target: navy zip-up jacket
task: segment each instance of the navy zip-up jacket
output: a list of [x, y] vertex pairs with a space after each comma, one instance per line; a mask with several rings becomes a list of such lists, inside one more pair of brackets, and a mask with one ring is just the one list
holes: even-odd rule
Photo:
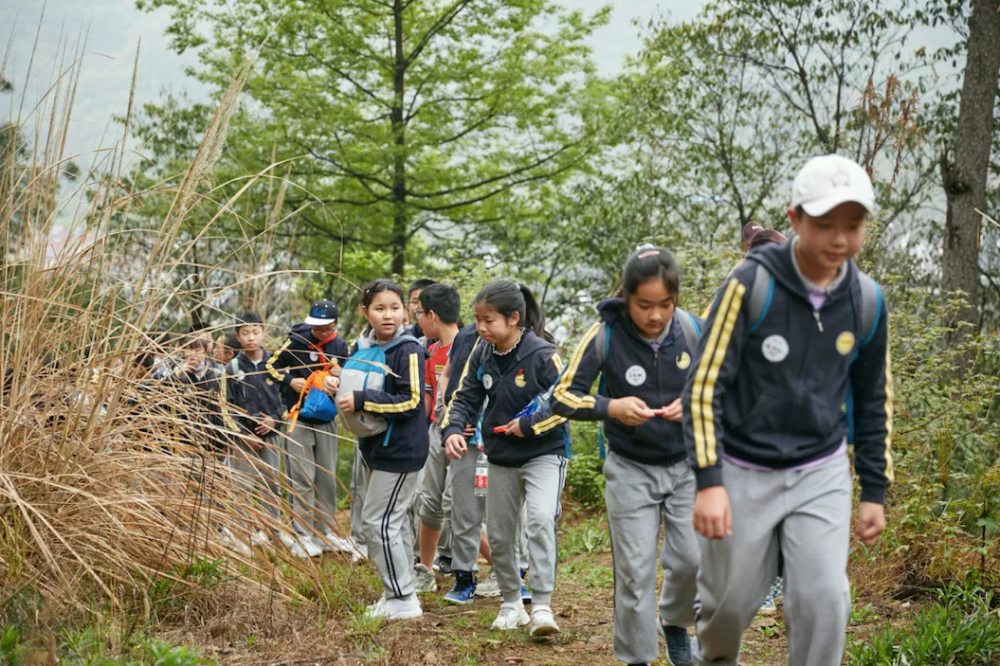
[[520, 419], [520, 428], [525, 437], [495, 433], [493, 428], [507, 425], [532, 399], [552, 387], [562, 371], [563, 365], [555, 346], [527, 329], [514, 352], [515, 358], [506, 373], [501, 373], [490, 344], [477, 345], [463, 368], [460, 380], [441, 425], [443, 441], [453, 434], [462, 434], [466, 423], [476, 423], [485, 399], [489, 397], [482, 424], [484, 451], [490, 463], [508, 467], [520, 467], [535, 458], [545, 455], [565, 453], [566, 419], [547, 410]]
[[[713, 305], [684, 393], [684, 434], [699, 489], [723, 484], [721, 461], [723, 452], [739, 460], [773, 469], [788, 469], [833, 455], [848, 435], [848, 409], [852, 412], [856, 470], [862, 485], [861, 500], [882, 503], [888, 483], [892, 480], [891, 434], [892, 426], [892, 395], [888, 337], [888, 312], [883, 302], [868, 343], [863, 346], [861, 289], [856, 265], [847, 261], [845, 278], [829, 292], [821, 308], [815, 312], [793, 261], [790, 243], [764, 247], [749, 254], [746, 262], [732, 273]], [[749, 321], [749, 301], [759, 262], [775, 279], [769, 306], [756, 322]]]
[[392, 371], [386, 373], [382, 390], [366, 389], [354, 392], [355, 410], [362, 411], [385, 418], [392, 429], [368, 438], [359, 438], [358, 446], [365, 462], [370, 469], [395, 473], [419, 472], [425, 464], [429, 449], [428, 420], [424, 407], [423, 390], [425, 383], [425, 366], [426, 350], [416, 341], [404, 341], [386, 351], [386, 364]]
[[449, 356], [449, 361], [451, 365], [451, 371], [449, 381], [445, 390], [444, 401], [445, 405], [450, 403], [454, 394], [457, 389], [462, 372], [469, 357], [479, 341], [478, 332], [475, 323], [466, 326], [460, 330], [453, 341]]
[[[311, 373], [322, 368], [322, 361], [315, 349], [309, 346], [319, 342], [312, 334], [311, 326], [303, 323], [294, 326], [285, 342], [268, 360], [267, 370], [272, 380], [281, 385], [281, 393], [286, 408], [290, 409], [298, 403], [300, 396], [291, 386], [292, 380], [296, 378], [308, 379]], [[323, 352], [328, 361], [342, 366], [349, 356], [348, 345], [341, 337], [337, 336], [323, 347]], [[305, 423], [317, 423], [313, 420], [302, 417], [298, 420]]]
[[[226, 373], [220, 384], [222, 408], [227, 427], [234, 431], [255, 435], [254, 429], [262, 419], [261, 412], [270, 416], [277, 422], [281, 421], [285, 408], [279, 392], [279, 386], [268, 373], [267, 364], [273, 356], [270, 352], [264, 350], [262, 360], [257, 366], [241, 351], [234, 360], [238, 371], [234, 376], [231, 363], [225, 366]], [[229, 408], [230, 404], [238, 408], [235, 412]]]
[[[617, 454], [639, 463], [669, 466], [683, 461], [686, 456], [682, 424], [655, 416], [639, 427], [628, 426], [608, 416], [610, 400], [630, 396], [640, 397], [652, 410], [665, 407], [681, 396], [695, 350], [688, 347], [678, 318], [686, 315], [676, 311], [665, 337], [656, 351], [637, 331], [627, 312], [624, 299], [613, 298], [602, 301], [597, 307], [602, 320], [593, 325], [583, 337], [553, 395], [552, 409], [556, 413], [571, 419], [588, 421], [606, 420], [605, 430], [609, 448]], [[606, 333], [610, 342], [603, 369], [599, 365], [598, 332], [602, 323], [606, 326]], [[605, 375], [605, 395], [591, 395], [591, 388], [602, 369]]]

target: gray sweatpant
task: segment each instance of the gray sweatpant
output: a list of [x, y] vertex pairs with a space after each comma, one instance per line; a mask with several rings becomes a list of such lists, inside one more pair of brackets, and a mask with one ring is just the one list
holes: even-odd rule
[[451, 522], [452, 502], [451, 479], [449, 471], [449, 462], [442, 445], [441, 429], [433, 422], [429, 428], [429, 454], [423, 470], [423, 476], [419, 492], [421, 498], [419, 512], [420, 522], [434, 530], [440, 530], [441, 534], [437, 549], [437, 554], [444, 557], [451, 557]]
[[557, 558], [557, 525], [561, 510], [560, 498], [565, 480], [566, 457], [553, 454], [532, 459], [519, 468], [505, 467], [490, 463], [488, 474], [487, 515], [488, 536], [497, 579], [505, 603], [519, 601], [521, 583], [518, 541], [522, 507], [526, 507], [526, 530], [529, 560], [531, 564], [531, 587], [535, 605], [549, 605], [555, 585]]
[[659, 604], [659, 616], [669, 625], [687, 627], [694, 624], [694, 602], [697, 590], [696, 581], [699, 553], [697, 536], [692, 519], [696, 486], [693, 473], [685, 461], [669, 467], [636, 463], [609, 450], [604, 466], [606, 503], [614, 564], [614, 651], [617, 659], [626, 663], [649, 663], [658, 657], [658, 630], [655, 617], [657, 545], [662, 521], [664, 530], [664, 542], [658, 558], [665, 572]]
[[451, 545], [452, 567], [454, 571], [473, 571], [478, 555], [483, 518], [485, 514], [486, 498], [475, 495], [475, 472], [476, 462], [479, 452], [475, 446], [470, 446], [470, 450], [461, 459], [449, 462], [452, 494], [452, 512], [451, 521], [452, 541]]
[[281, 495], [282, 482], [280, 469], [281, 443], [276, 433], [263, 438], [264, 446], [260, 452], [255, 452], [242, 442], [232, 445], [228, 457], [229, 466], [237, 474], [237, 481], [249, 490], [256, 489], [262, 507], [273, 516], [276, 524], [280, 519]]
[[366, 469], [367, 492], [365, 498], [363, 512], [363, 523], [369, 558], [374, 562], [383, 583], [386, 598], [405, 598], [414, 593], [412, 571], [414, 566], [413, 539], [408, 513], [416, 492], [418, 473], [395, 473]]
[[291, 506], [293, 514], [293, 525], [298, 533], [306, 535], [315, 532], [321, 535], [330, 530], [337, 508], [337, 489], [336, 468], [338, 449], [336, 421], [324, 424], [298, 423], [294, 431], [288, 435], [286, 442], [288, 458], [288, 473], [292, 488]]
[[350, 489], [352, 499], [350, 507], [351, 527], [351, 535], [357, 544], [362, 545], [366, 543], [364, 534], [362, 517], [363, 513], [364, 499], [367, 492], [367, 468], [359, 447], [355, 444], [352, 478]]
[[742, 634], [749, 627], [776, 576], [780, 548], [784, 565], [784, 612], [787, 629], [789, 666], [838, 666], [842, 661], [845, 645], [845, 633], [850, 611], [850, 593], [846, 570], [848, 557], [852, 499], [852, 484], [848, 459], [845, 454], [811, 469], [754, 471], [723, 461], [723, 476], [732, 511], [732, 535], [722, 540], [701, 539], [701, 564], [698, 579], [699, 606], [694, 654], [696, 664], [737, 664]]

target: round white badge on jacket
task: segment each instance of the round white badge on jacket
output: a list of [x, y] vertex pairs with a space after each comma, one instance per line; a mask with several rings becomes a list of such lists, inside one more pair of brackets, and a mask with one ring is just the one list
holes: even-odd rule
[[783, 336], [775, 334], [767, 337], [762, 344], [762, 352], [765, 358], [772, 363], [778, 363], [784, 360], [789, 354], [789, 346], [787, 341]]
[[484, 387], [488, 390], [492, 388], [493, 384], [493, 377], [489, 374], [484, 374], [482, 382]]
[[319, 357], [318, 353], [314, 351], [310, 353], [310, 361], [314, 362], [318, 362]]
[[626, 380], [630, 385], [638, 387], [644, 383], [647, 377], [645, 369], [638, 365], [633, 365], [627, 369], [625, 376]]

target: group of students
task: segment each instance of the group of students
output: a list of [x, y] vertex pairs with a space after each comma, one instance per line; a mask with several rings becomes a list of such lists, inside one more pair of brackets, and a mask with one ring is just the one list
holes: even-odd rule
[[[241, 352], [240, 371], [248, 377], [260, 363], [285, 391], [284, 408], [299, 400], [302, 389], [292, 372], [294, 354], [332, 357], [350, 359], [322, 384], [345, 420], [383, 419], [387, 426], [358, 437], [355, 538], [362, 537], [383, 582], [383, 594], [365, 613], [390, 620], [411, 619], [423, 614], [417, 592], [433, 590], [434, 553], [446, 522], [450, 522], [451, 603], [468, 603], [476, 595], [476, 553], [488, 556], [501, 602], [493, 630], [512, 630], [529, 624], [533, 637], [560, 632], [550, 605], [556, 586], [557, 528], [570, 448], [568, 420], [600, 421], [606, 446], [606, 502], [614, 566], [614, 653], [627, 664], [648, 664], [659, 656], [658, 635], [664, 635], [668, 664], [737, 664], [741, 639], [778, 576], [782, 576], [790, 665], [841, 664], [851, 600], [846, 571], [853, 511], [849, 443], [862, 490], [855, 535], [866, 544], [874, 544], [885, 527], [884, 496], [892, 477], [892, 404], [887, 311], [880, 288], [850, 260], [861, 249], [867, 217], [875, 208], [874, 187], [862, 166], [832, 154], [809, 160], [794, 179], [788, 216], [793, 239], [759, 228], [746, 229], [744, 242], [753, 247], [724, 282], [703, 318], [679, 308], [683, 286], [679, 265], [668, 249], [643, 245], [623, 265], [620, 296], [600, 302], [595, 321], [565, 365], [545, 328], [544, 314], [528, 288], [502, 279], [487, 284], [474, 298], [475, 323], [461, 328], [458, 293], [447, 285], [419, 284], [407, 295], [391, 280], [377, 280], [364, 289], [360, 308], [369, 326], [351, 349], [333, 343], [309, 321], [274, 355]], [[375, 388], [355, 381], [360, 362], [385, 370]], [[316, 439], [307, 445], [319, 450], [321, 434], [335, 431], [332, 423], [310, 429]], [[314, 465], [333, 469], [335, 450], [313, 457]], [[657, 559], [665, 572], [662, 591], [655, 590]], [[379, 362], [356, 360], [370, 350], [380, 350]], [[484, 459], [487, 463], [485, 503], [481, 491]], [[419, 537], [420, 558], [414, 565], [414, 540]], [[404, 326], [408, 304], [416, 324]], [[270, 415], [264, 404], [244, 408]]]

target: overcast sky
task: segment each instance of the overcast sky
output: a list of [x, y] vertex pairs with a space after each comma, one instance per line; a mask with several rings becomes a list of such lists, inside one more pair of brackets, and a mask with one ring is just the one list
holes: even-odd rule
[[[3, 76], [17, 87], [16, 94], [0, 94], [0, 119], [17, 118], [21, 92], [27, 91], [24, 116], [57, 77], [54, 73], [63, 30], [71, 44], [81, 31], [90, 30], [78, 92], [74, 106], [67, 155], [89, 152], [102, 145], [108, 146], [120, 132], [120, 127], [108, 127], [113, 115], [123, 115], [127, 107], [137, 43], [142, 39], [136, 95], [137, 107], [161, 97], [163, 91], [186, 92], [196, 98], [206, 95], [204, 88], [184, 75], [184, 68], [197, 64], [193, 53], [179, 56], [169, 49], [165, 30], [169, 23], [169, 11], [139, 12], [133, 0], [47, 0], [31, 80], [25, 90], [24, 82], [43, 6], [42, 0], [0, 0], [0, 37], [3, 51], [13, 36]], [[633, 20], [666, 15], [680, 19], [692, 18], [703, 0], [617, 0], [611, 24], [595, 35], [593, 42], [595, 58], [604, 73], [613, 73], [619, 68], [626, 54], [634, 52], [638, 42]], [[607, 2], [603, 0], [562, 0], [568, 6], [592, 13]]]

